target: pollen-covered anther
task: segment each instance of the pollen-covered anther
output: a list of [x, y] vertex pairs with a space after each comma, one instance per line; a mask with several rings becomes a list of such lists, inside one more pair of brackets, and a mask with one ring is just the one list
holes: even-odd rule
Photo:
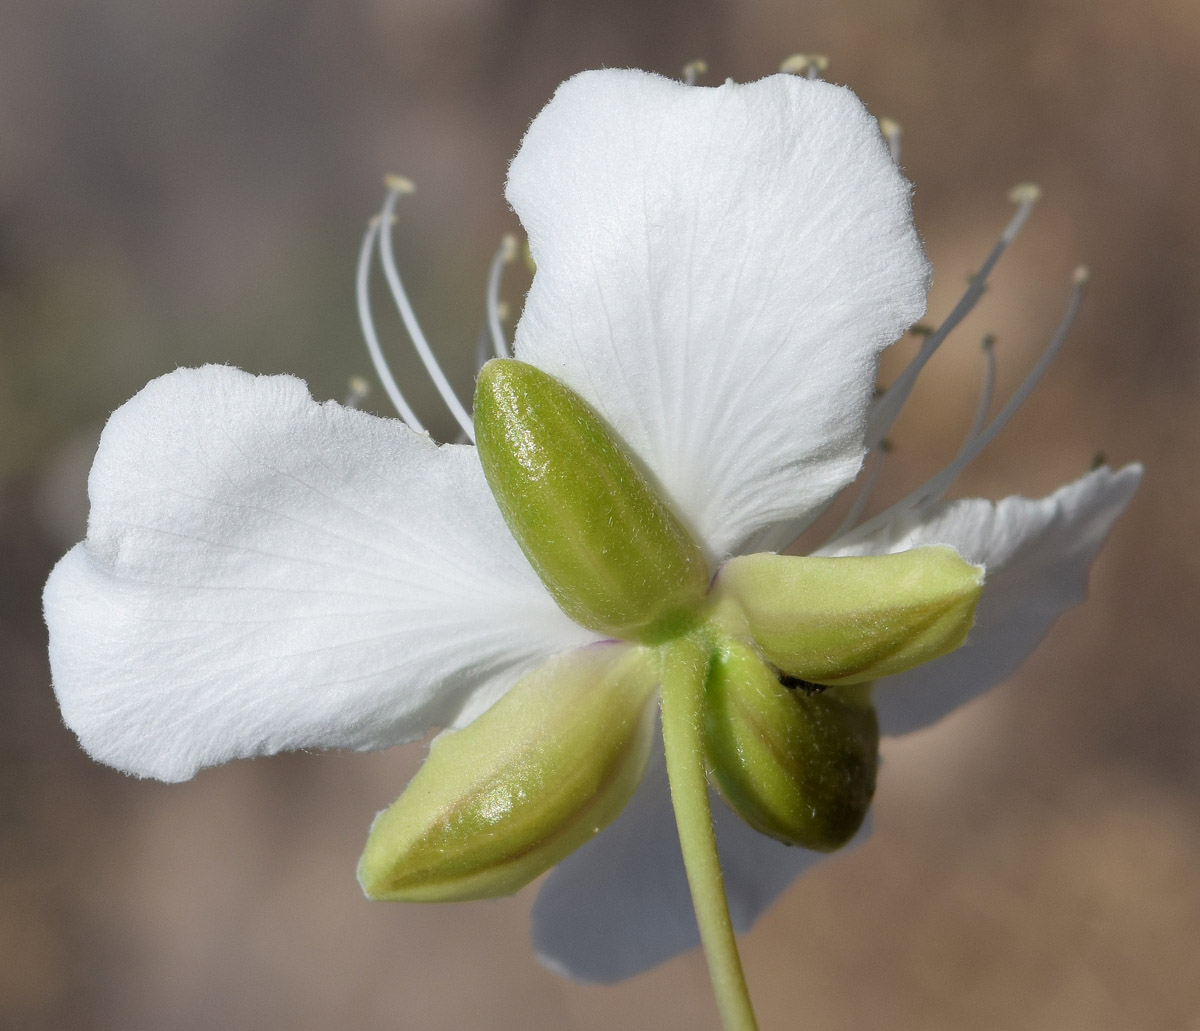
[[356, 375], [350, 377], [347, 384], [347, 392], [343, 405], [348, 408], [358, 408], [370, 393], [370, 385], [364, 377]]
[[880, 117], [879, 122], [880, 129], [888, 145], [893, 162], [899, 162], [901, 152], [902, 130], [898, 122], [888, 117]]
[[384, 177], [385, 188], [389, 191], [400, 194], [409, 195], [415, 192], [416, 187], [414, 182], [407, 177], [395, 174], [389, 174]]
[[682, 70], [682, 81], [687, 85], [692, 86], [696, 85], [698, 79], [706, 74], [708, 70], [708, 65], [706, 61], [702, 59], [696, 59], [686, 64]]
[[822, 54], [808, 54], [798, 53], [789, 56], [782, 61], [779, 67], [781, 72], [803, 76], [812, 79], [817, 78], [826, 71], [829, 65], [829, 60], [827, 56]]

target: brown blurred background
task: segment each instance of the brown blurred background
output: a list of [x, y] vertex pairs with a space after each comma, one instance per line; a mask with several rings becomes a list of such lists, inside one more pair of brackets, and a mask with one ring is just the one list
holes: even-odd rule
[[1084, 471], [1098, 450], [1114, 464], [1143, 459], [1148, 479], [1095, 567], [1089, 605], [1066, 616], [1016, 679], [935, 729], [887, 746], [872, 840], [800, 881], [745, 940], [745, 958], [764, 1028], [1200, 1029], [1200, 807], [1198, 369], [1200, 334], [1200, 8], [1190, 0], [1025, 2], [756, 0], [356, 0], [161, 2], [154, 0], [6, 0], [0, 21], [0, 1026], [27, 1029], [715, 1028], [702, 960], [693, 953], [616, 988], [577, 987], [539, 968], [527, 945], [530, 891], [513, 900], [436, 908], [369, 906], [352, 876], [369, 817], [398, 792], [420, 757], [419, 748], [367, 756], [292, 755], [209, 771], [183, 787], [133, 781], [89, 762], [60, 723], [49, 688], [38, 594], [52, 562], [83, 533], [85, 473], [103, 418], [153, 375], [207, 360], [305, 377], [318, 398], [344, 396], [348, 375], [369, 372], [353, 311], [352, 274], [358, 238], [391, 170], [418, 182], [401, 215], [401, 262], [420, 311], [458, 386], [468, 390], [488, 259], [502, 233], [517, 226], [500, 196], [504, 171], [524, 128], [561, 79], [584, 67], [635, 65], [674, 75], [692, 57], [708, 59], [711, 81], [759, 78], [795, 49], [830, 54], [829, 79], [851, 84], [874, 111], [905, 126], [904, 167], [916, 185], [916, 218], [937, 271], [930, 316], [942, 316], [1008, 216], [1007, 188], [1029, 178], [1046, 188], [1043, 202], [976, 313], [930, 370], [903, 421], [880, 498], [895, 497], [948, 459], [968, 423], [979, 378], [978, 336], [998, 333], [1003, 398], [1049, 338], [1076, 262], [1091, 264], [1095, 283], [1070, 344], [1034, 398], [955, 489], [960, 495], [1042, 494]]

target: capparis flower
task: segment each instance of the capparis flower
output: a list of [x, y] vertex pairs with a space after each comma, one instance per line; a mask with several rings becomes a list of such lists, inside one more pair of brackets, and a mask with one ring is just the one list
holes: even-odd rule
[[[811, 558], [776, 555], [836, 502], [878, 450], [919, 369], [975, 300], [991, 267], [1033, 206], [1032, 190], [1017, 193], [1018, 214], [960, 304], [891, 389], [875, 396], [878, 356], [923, 315], [929, 270], [911, 218], [910, 191], [876, 122], [848, 89], [791, 75], [704, 89], [636, 71], [603, 70], [569, 79], [532, 124], [510, 169], [506, 195], [525, 226], [536, 271], [510, 353], [496, 317], [497, 256], [490, 309], [498, 361], [483, 367], [472, 421], [421, 335], [391, 256], [396, 187], [365, 244], [358, 282], [366, 332], [400, 420], [313, 400], [300, 380], [207, 365], [157, 378], [110, 417], [91, 474], [88, 537], [57, 564], [44, 593], [54, 685], [65, 719], [92, 757], [137, 776], [183, 781], [207, 765], [298, 748], [382, 749], [444, 728], [415, 784], [376, 823], [359, 873], [370, 895], [403, 898], [469, 898], [510, 892], [552, 866], [534, 907], [534, 944], [547, 963], [584, 980], [619, 980], [696, 944], [698, 939], [667, 781], [668, 764], [684, 836], [707, 826], [705, 774], [724, 799], [712, 811], [732, 926], [743, 931], [815, 857], [855, 836], [874, 788], [876, 736], [924, 727], [1012, 673], [1062, 611], [1083, 599], [1089, 563], [1138, 484], [1140, 467], [1099, 468], [1043, 499], [941, 500], [960, 469], [998, 432], [1063, 340], [1080, 297], [1082, 276], [1045, 359], [1000, 414], [989, 420], [990, 386], [958, 458], [927, 485], [864, 524], [865, 487], [838, 532]], [[366, 301], [368, 263], [377, 242], [394, 299], [469, 445], [433, 442], [385, 369]], [[655, 727], [661, 687], [667, 762]]]

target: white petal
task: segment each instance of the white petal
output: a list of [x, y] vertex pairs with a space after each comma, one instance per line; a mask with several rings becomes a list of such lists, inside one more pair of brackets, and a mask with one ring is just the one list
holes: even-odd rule
[[877, 125], [850, 90], [785, 74], [744, 85], [689, 87], [642, 71], [586, 72], [564, 83], [533, 123], [510, 169], [507, 196], [525, 225], [538, 269], [516, 334], [516, 355], [561, 379], [591, 403], [646, 463], [714, 559], [724, 558], [766, 527], [813, 509], [853, 478], [861, 462], [863, 432], [879, 353], [923, 313], [928, 268], [910, 218], [909, 185], [895, 168]]
[[255, 377], [224, 366], [178, 371], [155, 381], [113, 415], [104, 433], [90, 480], [89, 537], [58, 563], [44, 597], [54, 685], [66, 721], [94, 757], [129, 772], [169, 780], [186, 779], [203, 765], [301, 747], [375, 748], [418, 737], [431, 725], [449, 724], [475, 690], [494, 696], [544, 656], [591, 639], [556, 608], [511, 538], [486, 486], [473, 448], [438, 446], [400, 423], [312, 400], [303, 382], [291, 377]]
[[1085, 599], [1089, 566], [1115, 521], [1131, 499], [1141, 479], [1142, 466], [1134, 464], [1115, 471], [1103, 467], [1037, 501], [1013, 495], [997, 503], [975, 499], [939, 504], [926, 517], [901, 520], [851, 548], [827, 550], [832, 554], [882, 554], [929, 544], [949, 544], [969, 561], [986, 565], [986, 579], [974, 626], [962, 648], [928, 664], [878, 682], [874, 695], [883, 734], [900, 734], [928, 726], [1013, 673], [1038, 644], [1061, 613]]
[[[617, 820], [604, 832], [560, 863], [544, 882], [533, 909], [533, 941], [540, 958], [552, 968], [579, 981], [609, 983], [632, 976], [700, 944], [682, 859], [660, 741], [637, 794]], [[797, 875], [823, 857], [821, 853], [788, 847], [751, 829], [714, 796], [712, 805], [732, 922], [739, 933], [746, 932]]]

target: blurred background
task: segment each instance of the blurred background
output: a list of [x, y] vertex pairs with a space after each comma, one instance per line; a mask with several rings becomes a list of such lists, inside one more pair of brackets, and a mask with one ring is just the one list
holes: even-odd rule
[[[960, 3], [956, 0], [615, 0], [211, 0], [203, 5], [134, 0], [2, 0], [0, 13], [0, 1026], [27, 1029], [716, 1028], [702, 958], [692, 953], [618, 987], [577, 987], [540, 968], [527, 945], [530, 890], [511, 900], [446, 907], [369, 906], [353, 874], [370, 816], [396, 795], [421, 758], [420, 747], [372, 755], [291, 755], [210, 770], [181, 787], [134, 781], [88, 761], [60, 722], [49, 687], [39, 593], [53, 561], [84, 533], [86, 472], [105, 416], [157, 374], [204, 361], [303, 376], [318, 398], [345, 396], [348, 376], [370, 372], [354, 315], [352, 277], [358, 240], [389, 171], [412, 176], [419, 189], [401, 210], [399, 258], [422, 318], [462, 393], [469, 392], [488, 261], [502, 233], [518, 228], [501, 195], [505, 168], [527, 124], [563, 78], [584, 67], [637, 65], [675, 76], [691, 58], [707, 58], [711, 82], [760, 78], [794, 50], [829, 54], [829, 80], [851, 84], [874, 112], [900, 121], [919, 228], [937, 272], [929, 317], [943, 316], [1011, 213], [1004, 195], [1016, 181], [1039, 181], [1045, 198], [978, 309], [929, 370], [900, 424], [879, 499], [896, 498], [951, 457], [969, 421], [980, 377], [979, 336], [997, 333], [1002, 399], [1049, 340], [1077, 262], [1091, 265], [1094, 284], [1067, 350], [1011, 426], [956, 486], [957, 495], [1043, 494], [1082, 473], [1100, 451], [1114, 464], [1144, 460], [1147, 480], [1093, 570], [1091, 601], [1062, 620], [1017, 678], [934, 729], [886, 745], [872, 839], [800, 880], [746, 939], [744, 957], [764, 1028], [1200, 1029], [1200, 806], [1198, 370], [1200, 363], [1200, 7], [1188, 0]], [[397, 342], [399, 376], [423, 384]]]

